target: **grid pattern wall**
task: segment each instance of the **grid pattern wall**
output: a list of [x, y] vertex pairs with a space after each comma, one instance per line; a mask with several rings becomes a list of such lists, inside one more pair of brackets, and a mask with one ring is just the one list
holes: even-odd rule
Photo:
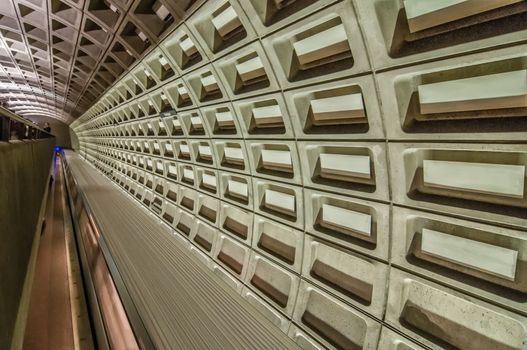
[[80, 141], [80, 153], [174, 230], [174, 234], [226, 282], [305, 349], [419, 349], [424, 348], [523, 349], [527, 338], [527, 192], [526, 181], [527, 151], [527, 5], [525, 1], [315, 0], [226, 0], [204, 2], [123, 77], [72, 126]]
[[156, 45], [173, 29], [179, 24], [187, 11], [192, 11], [194, 5], [199, 5], [200, 1], [191, 0], [1, 0], [0, 8], [0, 99], [8, 104], [10, 109], [24, 116], [38, 116], [45, 115], [69, 123], [86, 111], [107, 89], [152, 47]]

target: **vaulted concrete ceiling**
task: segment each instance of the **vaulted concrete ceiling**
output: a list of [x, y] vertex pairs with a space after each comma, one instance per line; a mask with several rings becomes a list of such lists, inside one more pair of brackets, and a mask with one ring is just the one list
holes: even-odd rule
[[6, 102], [10, 109], [23, 116], [44, 115], [69, 123], [82, 114], [114, 81], [147, 52], [179, 22], [194, 0], [0, 0], [0, 101]]

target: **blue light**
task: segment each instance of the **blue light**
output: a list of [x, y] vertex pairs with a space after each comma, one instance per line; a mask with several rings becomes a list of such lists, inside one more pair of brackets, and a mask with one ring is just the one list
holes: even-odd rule
[[55, 151], [58, 152], [62, 149], [61, 148], [60, 146], [55, 146]]

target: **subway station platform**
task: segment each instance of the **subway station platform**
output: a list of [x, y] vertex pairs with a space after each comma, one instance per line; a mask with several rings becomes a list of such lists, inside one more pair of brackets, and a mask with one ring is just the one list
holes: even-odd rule
[[527, 350], [527, 0], [0, 0], [0, 350], [158, 349], [451, 350]]

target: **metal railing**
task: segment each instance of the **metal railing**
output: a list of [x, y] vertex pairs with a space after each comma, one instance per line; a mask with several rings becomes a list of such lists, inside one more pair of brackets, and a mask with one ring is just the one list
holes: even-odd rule
[[3, 107], [0, 107], [0, 141], [26, 140], [29, 139], [40, 139], [53, 137], [53, 135], [43, 129], [35, 123], [14, 113]]

